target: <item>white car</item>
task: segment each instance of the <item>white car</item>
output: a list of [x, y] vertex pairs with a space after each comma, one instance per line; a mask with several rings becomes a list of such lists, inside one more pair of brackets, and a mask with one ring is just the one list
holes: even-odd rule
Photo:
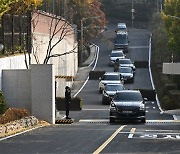
[[109, 65], [112, 66], [113, 66], [117, 58], [118, 59], [122, 59], [126, 57], [126, 56], [123, 52], [123, 50], [112, 50], [110, 55], [108, 56], [110, 56]]
[[99, 91], [101, 94], [104, 89], [106, 84], [123, 84], [124, 82], [121, 77], [120, 73], [118, 72], [107, 72], [101, 77], [103, 78], [100, 78], [99, 87]]
[[114, 95], [117, 91], [125, 90], [125, 88], [123, 84], [106, 84], [104, 91], [103, 89], [102, 98], [102, 104], [110, 104], [110, 102]]
[[134, 72], [132, 68], [130, 67], [119, 67], [119, 74], [120, 72], [122, 79], [123, 77], [124, 82], [128, 82], [133, 83], [134, 81]]
[[124, 59], [119, 59], [119, 63], [120, 67], [131, 67], [135, 73], [136, 68], [134, 64], [130, 59], [126, 58]]

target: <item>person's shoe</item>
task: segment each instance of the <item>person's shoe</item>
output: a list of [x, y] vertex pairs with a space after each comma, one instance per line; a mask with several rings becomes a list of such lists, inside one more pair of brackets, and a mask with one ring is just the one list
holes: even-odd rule
[[66, 119], [72, 119], [70, 117], [66, 117]]

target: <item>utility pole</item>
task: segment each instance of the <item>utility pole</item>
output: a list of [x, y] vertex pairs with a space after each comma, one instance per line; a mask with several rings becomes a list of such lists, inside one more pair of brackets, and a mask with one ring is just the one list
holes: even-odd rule
[[134, 27], [134, 22], [133, 24], [134, 16], [134, 11], [135, 13], [134, 7], [133, 0], [132, 1], [132, 7], [131, 11], [132, 15], [131, 17], [132, 21], [132, 27]]
[[84, 17], [81, 21], [81, 44], [80, 57], [80, 62], [81, 64], [83, 57], [82, 59], [83, 47], [83, 20], [85, 19]]
[[157, 0], [157, 12], [159, 12], [159, 0]]

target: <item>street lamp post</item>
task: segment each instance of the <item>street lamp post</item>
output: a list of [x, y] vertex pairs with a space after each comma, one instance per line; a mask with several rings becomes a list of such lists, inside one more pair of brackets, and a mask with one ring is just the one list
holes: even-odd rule
[[83, 32], [84, 26], [83, 25], [83, 21], [91, 18], [91, 19], [94, 18], [99, 18], [99, 16], [94, 16], [96, 17], [90, 17], [82, 18], [81, 21], [81, 45], [80, 58], [80, 63], [82, 62], [83, 56], [82, 58], [83, 52]]
[[132, 24], [132, 28], [134, 26], [134, 22], [133, 24], [134, 18], [134, 14], [135, 10], [134, 7], [133, 0], [132, 1], [132, 7], [131, 11], [132, 15], [131, 14]]

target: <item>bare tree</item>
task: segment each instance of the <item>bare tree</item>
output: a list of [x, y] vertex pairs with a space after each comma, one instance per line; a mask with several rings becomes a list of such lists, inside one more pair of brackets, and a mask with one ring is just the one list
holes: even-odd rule
[[[68, 17], [72, 17], [69, 15], [72, 14], [72, 10], [71, 10], [68, 12], [69, 16], [65, 16], [68, 18], [64, 19], [63, 17], [52, 14], [49, 14], [49, 16], [51, 19], [49, 25], [49, 37], [48, 46], [46, 51], [46, 55], [44, 59], [43, 64], [47, 64], [50, 58], [55, 57], [64, 56], [62, 55], [70, 54], [76, 51], [77, 46], [73, 47], [70, 51], [66, 51], [66, 52], [60, 54], [58, 53], [54, 53], [53, 50], [65, 37], [70, 36], [74, 36], [75, 34], [75, 29], [71, 23], [69, 21]], [[33, 55], [34, 56], [37, 63], [39, 63], [39, 59], [37, 55], [37, 49], [34, 47], [32, 47], [32, 51]], [[34, 23], [33, 28], [35, 30], [38, 21], [38, 17], [39, 13], [43, 13], [40, 11], [39, 10], [37, 15], [33, 20], [35, 21], [31, 21]], [[54, 41], [56, 37], [56, 41], [54, 43]]]

